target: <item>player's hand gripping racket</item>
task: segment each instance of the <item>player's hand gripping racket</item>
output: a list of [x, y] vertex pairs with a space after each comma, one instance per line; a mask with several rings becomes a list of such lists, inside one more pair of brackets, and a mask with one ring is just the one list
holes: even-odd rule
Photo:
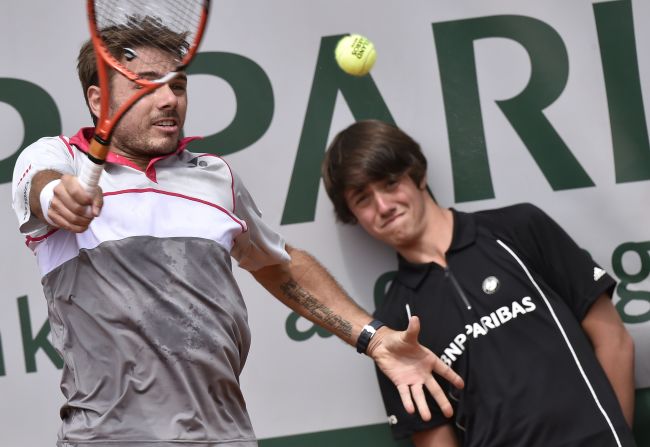
[[[87, 0], [87, 8], [90, 31], [96, 59], [98, 82], [100, 89], [100, 111], [95, 130], [95, 135], [79, 175], [79, 180], [86, 190], [92, 190], [98, 183], [109, 149], [112, 133], [122, 117], [138, 100], [170, 81], [189, 64], [197, 52], [207, 22], [210, 0]], [[111, 110], [110, 75], [122, 76], [139, 85], [134, 94], [115, 109]], [[129, 69], [130, 62], [137, 57], [137, 67], [146, 67], [145, 71]], [[138, 51], [142, 49], [152, 49], [156, 51]]]

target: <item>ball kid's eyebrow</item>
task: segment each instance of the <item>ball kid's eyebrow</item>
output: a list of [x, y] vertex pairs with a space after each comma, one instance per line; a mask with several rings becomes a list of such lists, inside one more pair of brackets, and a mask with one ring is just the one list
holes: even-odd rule
[[361, 186], [352, 188], [347, 191], [348, 199], [353, 200], [365, 192], [367, 185], [366, 185]]

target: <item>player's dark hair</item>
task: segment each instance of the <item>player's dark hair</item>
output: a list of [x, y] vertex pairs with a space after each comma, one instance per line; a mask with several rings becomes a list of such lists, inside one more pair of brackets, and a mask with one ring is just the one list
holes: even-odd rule
[[356, 223], [356, 219], [347, 205], [344, 194], [349, 190], [359, 190], [373, 182], [400, 178], [407, 173], [416, 185], [420, 185], [426, 174], [427, 162], [417, 142], [399, 128], [378, 120], [358, 121], [337, 134], [327, 149], [321, 171], [327, 193], [334, 205], [334, 209], [337, 220], [343, 223]]
[[[125, 56], [125, 49], [130, 48], [135, 49], [143, 46], [152, 47], [169, 53], [180, 60], [188, 50], [187, 33], [177, 33], [161, 25], [159, 19], [148, 16], [144, 17], [130, 17], [126, 23], [108, 27], [101, 30], [101, 34], [108, 50], [115, 59], [122, 60]], [[90, 86], [99, 85], [95, 54], [92, 40], [88, 39], [81, 47], [77, 59], [77, 72], [81, 84], [86, 105], [89, 106], [87, 92]], [[90, 111], [94, 123], [96, 126], [97, 117]], [[109, 69], [109, 77], [114, 76], [114, 71]], [[150, 38], [155, 35], [155, 39]]]

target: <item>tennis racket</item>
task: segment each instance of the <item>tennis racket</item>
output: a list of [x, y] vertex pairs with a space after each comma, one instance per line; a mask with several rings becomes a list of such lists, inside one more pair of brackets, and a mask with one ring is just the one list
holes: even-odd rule
[[[96, 60], [98, 83], [101, 91], [99, 116], [96, 124], [95, 135], [80, 171], [79, 180], [86, 190], [90, 191], [98, 184], [109, 149], [112, 133], [122, 117], [138, 100], [174, 79], [178, 73], [184, 71], [195, 55], [204, 32], [210, 7], [210, 0], [87, 0], [87, 12], [91, 36]], [[139, 88], [110, 115], [110, 76], [123, 76], [137, 84]], [[138, 67], [147, 66], [147, 75], [143, 76], [130, 70], [128, 62], [144, 56], [139, 53], [158, 55], [158, 59], [149, 56], [146, 60], [138, 60]], [[158, 51], [137, 52], [143, 48], [151, 48]], [[156, 79], [152, 79], [151, 73], [155, 74]]]

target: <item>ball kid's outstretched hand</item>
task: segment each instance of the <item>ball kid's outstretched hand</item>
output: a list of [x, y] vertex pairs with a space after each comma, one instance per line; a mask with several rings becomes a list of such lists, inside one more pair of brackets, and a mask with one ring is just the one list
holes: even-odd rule
[[392, 330], [386, 327], [380, 328], [370, 342], [368, 347], [367, 354], [372, 357], [382, 371], [397, 387], [404, 407], [408, 413], [414, 413], [416, 406], [422, 419], [426, 421], [431, 419], [431, 414], [426, 401], [423, 386], [430, 393], [446, 417], [450, 417], [453, 413], [452, 407], [444, 392], [433, 376], [432, 371], [441, 376], [457, 388], [462, 388], [464, 384], [462, 378], [432, 352], [418, 342], [420, 323], [417, 316], [411, 316], [407, 330], [402, 332]]

